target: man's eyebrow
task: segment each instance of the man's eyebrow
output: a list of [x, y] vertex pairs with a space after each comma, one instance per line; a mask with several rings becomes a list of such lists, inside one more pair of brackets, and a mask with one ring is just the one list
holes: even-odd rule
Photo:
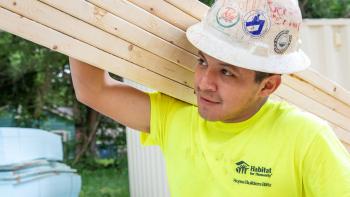
[[219, 64], [230, 69], [238, 73], [240, 73], [240, 69], [235, 66], [232, 65], [224, 62], [223, 62]]
[[[227, 67], [232, 70], [240, 74], [240, 70], [236, 67], [230, 64], [223, 62], [222, 62], [218, 65], [221, 65]], [[206, 62], [206, 59], [202, 51], [198, 51], [199, 56], [201, 56]]]
[[198, 51], [198, 54], [203, 58], [206, 60], [206, 59], [202, 51]]

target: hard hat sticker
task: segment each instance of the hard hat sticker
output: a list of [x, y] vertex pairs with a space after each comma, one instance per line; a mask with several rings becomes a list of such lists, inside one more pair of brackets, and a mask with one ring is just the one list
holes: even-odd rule
[[287, 50], [291, 43], [292, 39], [292, 35], [289, 34], [289, 30], [284, 30], [277, 34], [277, 35], [274, 40], [274, 51], [279, 54], [282, 54]]
[[262, 36], [269, 30], [270, 26], [270, 21], [269, 19], [263, 11], [259, 10], [255, 10], [246, 14], [244, 18], [243, 24], [243, 28], [245, 32], [249, 35], [254, 38], [258, 38]]
[[238, 10], [232, 7], [223, 7], [219, 9], [217, 13], [216, 18], [218, 24], [223, 27], [228, 28], [235, 26], [239, 21], [240, 19], [240, 14]]

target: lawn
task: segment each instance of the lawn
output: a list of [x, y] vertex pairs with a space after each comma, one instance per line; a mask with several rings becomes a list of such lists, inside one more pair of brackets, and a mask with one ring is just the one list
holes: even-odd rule
[[80, 193], [80, 197], [129, 197], [129, 191], [128, 172], [127, 165], [123, 165], [123, 167], [119, 168], [111, 168], [113, 167], [105, 168], [101, 168], [93, 170], [91, 169], [80, 169], [79, 172], [82, 178], [82, 188]]

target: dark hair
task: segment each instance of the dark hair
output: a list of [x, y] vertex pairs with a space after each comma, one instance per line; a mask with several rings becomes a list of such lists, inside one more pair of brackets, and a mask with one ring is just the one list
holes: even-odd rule
[[260, 83], [261, 82], [266, 78], [270, 76], [275, 75], [274, 73], [269, 73], [257, 71], [255, 71], [255, 79], [254, 79], [256, 83]]

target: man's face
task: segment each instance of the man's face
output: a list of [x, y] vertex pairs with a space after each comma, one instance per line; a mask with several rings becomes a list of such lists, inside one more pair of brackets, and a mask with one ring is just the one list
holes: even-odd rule
[[234, 122], [238, 122], [248, 118], [260, 107], [259, 102], [261, 98], [259, 94], [261, 88], [259, 84], [254, 81], [255, 77], [255, 73], [254, 71], [226, 64], [216, 59], [201, 52], [198, 53], [200, 58], [195, 70], [195, 88], [197, 96], [198, 109], [201, 116], [205, 119], [213, 121]]

